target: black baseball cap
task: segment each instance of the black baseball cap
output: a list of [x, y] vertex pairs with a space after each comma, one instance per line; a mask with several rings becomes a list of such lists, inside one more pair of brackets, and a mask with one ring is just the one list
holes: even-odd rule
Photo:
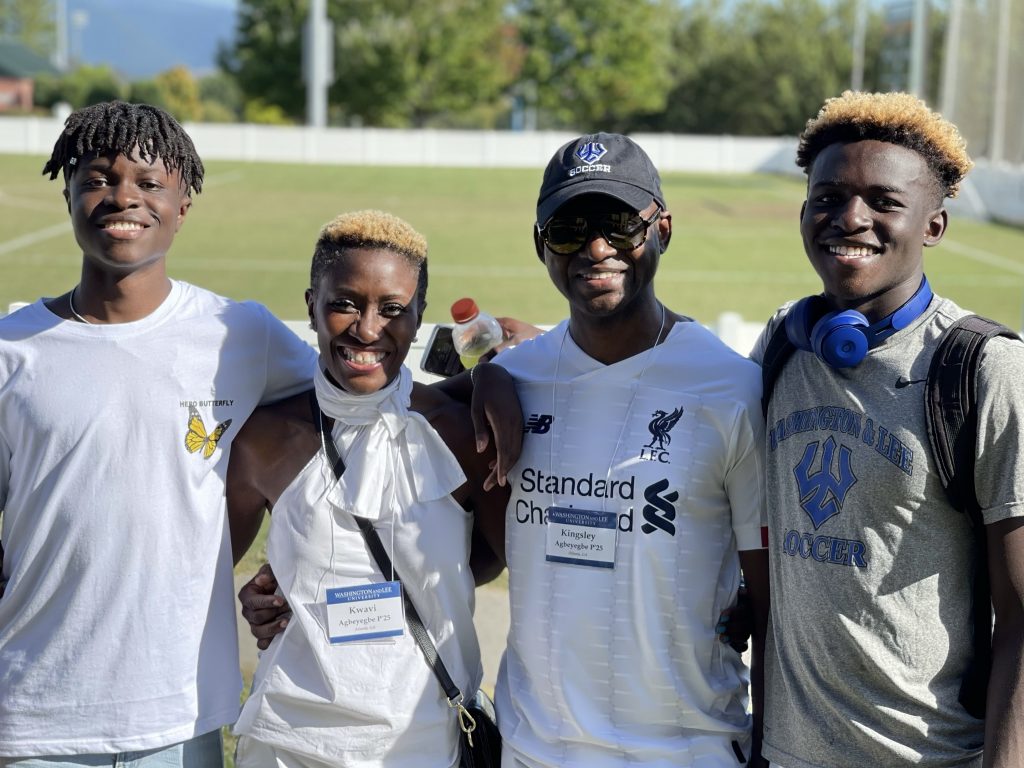
[[654, 199], [664, 210], [665, 206], [658, 172], [648, 156], [634, 141], [624, 135], [608, 133], [597, 133], [581, 136], [562, 146], [555, 154], [546, 167], [537, 203], [536, 220], [542, 226], [563, 205], [574, 197], [584, 194], [603, 194], [618, 199], [638, 211], [645, 209]]

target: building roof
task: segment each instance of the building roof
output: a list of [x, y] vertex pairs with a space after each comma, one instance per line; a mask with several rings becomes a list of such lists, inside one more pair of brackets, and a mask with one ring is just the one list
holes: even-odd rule
[[0, 37], [0, 77], [33, 77], [40, 74], [57, 74], [57, 69], [46, 59], [15, 39], [7, 37]]

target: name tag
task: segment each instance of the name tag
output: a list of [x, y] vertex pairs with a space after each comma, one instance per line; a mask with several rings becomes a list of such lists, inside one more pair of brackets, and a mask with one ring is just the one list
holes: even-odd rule
[[603, 512], [573, 508], [551, 507], [546, 510], [546, 561], [599, 568], [614, 568], [617, 530], [616, 523], [617, 517], [615, 512]]
[[400, 582], [393, 581], [348, 587], [327, 589], [328, 638], [331, 644], [378, 639], [403, 635], [405, 626], [404, 613]]

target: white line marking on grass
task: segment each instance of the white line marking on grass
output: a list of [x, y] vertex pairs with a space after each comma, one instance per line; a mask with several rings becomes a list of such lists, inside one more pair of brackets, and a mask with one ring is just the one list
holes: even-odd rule
[[[0, 256], [15, 252], [47, 240], [62, 236], [72, 228], [69, 220], [13, 238], [0, 244]], [[0, 188], [0, 205], [11, 207], [34, 209], [41, 209], [42, 205], [36, 205], [37, 201], [22, 200], [8, 195]], [[232, 171], [206, 180], [204, 186], [208, 187], [231, 183], [244, 178], [244, 173], [240, 171]], [[265, 267], [256, 264], [241, 267], [245, 269], [259, 268], [271, 271], [269, 266]], [[53, 210], [54, 206], [46, 203], [45, 210]], [[217, 266], [216, 269], [223, 269], [227, 271], [229, 267]]]
[[36, 244], [40, 242], [62, 236], [71, 230], [70, 221], [64, 221], [58, 224], [13, 238], [0, 244], [0, 256], [8, 254]]
[[5, 207], [16, 208], [27, 210], [52, 212], [55, 206], [54, 201], [20, 197], [9, 194], [4, 190], [0, 188], [0, 205]]
[[[716, 284], [796, 284], [803, 284], [814, 286], [814, 290], [820, 290], [821, 286], [820, 280], [812, 270], [805, 272], [778, 272], [772, 273], [752, 272], [696, 271], [668, 270], [659, 269], [657, 278], [674, 282], [682, 282]], [[1004, 275], [959, 275], [946, 277], [959, 286], [982, 286], [1000, 288], [1016, 288], [1024, 284], [1024, 272], [1021, 272], [1021, 279]]]
[[978, 262], [1006, 270], [1014, 274], [1024, 276], [1024, 264], [1006, 258], [982, 249], [971, 247], [946, 238], [942, 241], [942, 245], [953, 252]]
[[818, 277], [811, 270], [796, 272], [771, 272], [696, 270], [674, 270], [659, 268], [657, 275], [659, 279], [680, 282], [720, 284], [737, 283], [747, 284], [756, 283], [784, 284], [803, 283], [811, 285], [820, 284]]
[[[169, 265], [173, 268], [180, 268], [208, 272], [239, 272], [243, 271], [292, 272], [308, 269], [308, 264], [284, 260], [258, 259], [226, 259], [222, 261], [216, 261], [181, 258], [176, 258], [173, 253], [168, 258]], [[439, 265], [430, 265], [428, 273], [432, 276], [454, 277], [505, 278], [518, 278], [523, 279], [546, 278], [546, 273], [539, 263], [537, 273], [532, 273], [527, 270], [508, 267], [463, 267]]]
[[[806, 286], [809, 293], [820, 289], [820, 281], [812, 270], [797, 272], [738, 272], [703, 270], [690, 271], [662, 269], [658, 270], [658, 279], [663, 283], [698, 285], [788, 285]], [[295, 273], [309, 267], [289, 260], [253, 259], [229, 259], [214, 261], [175, 257], [173, 252], [168, 259], [172, 270], [180, 269], [208, 273], [256, 272], [273, 273]], [[546, 277], [543, 267], [538, 264], [537, 269], [496, 266], [429, 265], [431, 278], [460, 279], [511, 279], [523, 281], [543, 281]], [[1015, 290], [1024, 284], [1024, 272], [1021, 279], [1000, 275], [961, 275], [951, 278], [957, 285], [1002, 288]]]
[[203, 272], [295, 272], [304, 269], [308, 272], [308, 265], [302, 265], [294, 263], [271, 260], [249, 259], [230, 259], [214, 261], [206, 260], [195, 260], [187, 258], [177, 258], [172, 251], [167, 258], [170, 270], [185, 269]]
[[236, 170], [205, 179], [203, 185], [205, 189], [235, 182], [244, 178], [244, 173], [240, 170]]

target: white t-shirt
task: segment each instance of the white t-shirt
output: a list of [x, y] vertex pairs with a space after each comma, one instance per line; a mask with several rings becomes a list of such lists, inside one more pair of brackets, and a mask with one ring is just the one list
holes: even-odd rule
[[[511, 476], [512, 496], [507, 511], [507, 546], [512, 626], [495, 697], [509, 766], [516, 760], [528, 767], [735, 766], [734, 739], [745, 751], [751, 722], [746, 710], [748, 674], [740, 656], [714, 636], [718, 616], [735, 598], [740, 576], [738, 550], [761, 549], [764, 520], [763, 438], [758, 367], [731, 351], [698, 323], [680, 321], [661, 345], [611, 366], [586, 356], [568, 335], [568, 323], [497, 358], [517, 380], [526, 426], [523, 453]], [[612, 534], [615, 541], [587, 566], [550, 559], [587, 560], [578, 548], [606, 544]], [[609, 514], [616, 533], [588, 524], [599, 519], [580, 510]], [[577, 525], [545, 523], [550, 506], [569, 510], [558, 518]]]
[[164, 747], [234, 721], [239, 708], [240, 680], [233, 601], [232, 562], [224, 499], [224, 481], [231, 441], [256, 406], [309, 388], [316, 354], [259, 304], [234, 302], [174, 280], [169, 297], [150, 316], [132, 323], [89, 326], [59, 319], [39, 301], [0, 321], [0, 506], [3, 510], [4, 577], [10, 579], [0, 603], [0, 756], [107, 753]]
[[[378, 568], [352, 515], [330, 504], [325, 497], [336, 481], [321, 449], [290, 484], [275, 504], [268, 541], [268, 558], [293, 611], [292, 621], [261, 656], [252, 691], [234, 730], [283, 751], [300, 764], [330, 762], [350, 768], [448, 768], [458, 762], [458, 731], [456, 717], [406, 624], [400, 637], [329, 644], [326, 631], [326, 590], [341, 587], [364, 587], [392, 579]], [[467, 699], [477, 690], [482, 674], [478, 641], [473, 627], [474, 580], [468, 565], [472, 516], [455, 501], [447, 496], [427, 502], [416, 501], [381, 516], [373, 524], [451, 677]], [[347, 458], [349, 447], [344, 432], [336, 429], [341, 457]], [[399, 496], [412, 497], [408, 488]], [[400, 473], [396, 482], [407, 482]]]

